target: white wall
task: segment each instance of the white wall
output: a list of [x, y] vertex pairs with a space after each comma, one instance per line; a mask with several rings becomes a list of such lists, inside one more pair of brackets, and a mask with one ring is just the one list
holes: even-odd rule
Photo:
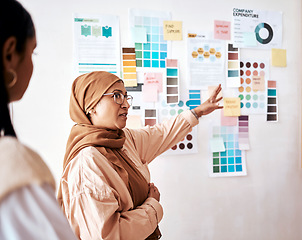
[[[22, 101], [14, 104], [14, 122], [19, 139], [40, 153], [52, 171], [57, 181], [60, 177], [66, 142], [72, 123], [69, 118], [68, 109], [71, 84], [73, 80], [72, 73], [73, 13], [94, 13], [118, 15], [120, 19], [121, 43], [126, 43], [128, 39], [128, 8], [136, 7], [138, 8], [171, 11], [173, 20], [183, 21], [184, 33], [188, 28], [212, 31], [214, 19], [232, 21], [232, 7], [283, 11], [283, 48], [287, 49], [287, 68], [270, 67], [270, 77], [278, 81], [279, 107], [279, 123], [265, 123], [260, 116], [250, 116], [250, 136], [251, 150], [247, 152], [247, 167], [248, 175], [244, 177], [222, 178], [209, 178], [207, 172], [208, 144], [208, 128], [210, 119], [218, 116], [214, 115], [201, 118], [199, 128], [199, 154], [174, 157], [159, 157], [150, 166], [152, 179], [161, 191], [161, 201], [164, 207], [165, 215], [160, 225], [164, 240], [186, 239], [190, 240], [199, 239], [266, 239], [291, 239], [302, 239], [302, 173], [300, 161], [300, 128], [301, 45], [301, 0], [286, 1], [282, 0], [256, 0], [252, 1], [242, 0], [213, 0], [209, 1], [197, 0], [154, 0], [149, 2], [137, 0], [114, 0], [108, 1], [92, 0], [83, 1], [77, 0], [21, 0], [32, 15], [36, 26], [38, 43], [37, 54], [34, 58], [35, 70], [29, 88]], [[185, 85], [186, 68], [185, 41], [172, 43], [172, 57], [180, 59], [181, 81]], [[242, 49], [242, 57], [270, 57], [270, 51]]]

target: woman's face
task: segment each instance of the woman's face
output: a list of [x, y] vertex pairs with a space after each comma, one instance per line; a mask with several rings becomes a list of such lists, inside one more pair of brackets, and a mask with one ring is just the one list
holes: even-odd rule
[[[101, 128], [111, 129], [114, 130], [118, 129], [122, 129], [126, 126], [127, 114], [130, 106], [125, 97], [123, 104], [119, 105], [114, 100], [114, 95], [105, 95], [101, 99], [94, 109], [93, 113], [91, 115], [91, 120], [94, 125]], [[125, 88], [123, 82], [117, 82], [108, 89], [106, 93], [113, 93], [118, 92], [124, 95], [128, 95]]]
[[[20, 54], [16, 51], [12, 54], [12, 61], [10, 65], [7, 65], [6, 73], [7, 78], [13, 79], [10, 73], [8, 72], [11, 70], [15, 71], [15, 72], [17, 76], [17, 82], [11, 87], [7, 87], [9, 99], [10, 102], [20, 100], [23, 96], [29, 84], [30, 79], [32, 75], [33, 69], [32, 55], [34, 50], [36, 47], [36, 37], [32, 37], [34, 38], [28, 38], [25, 44], [25, 49], [24, 53]], [[9, 84], [10, 80], [5, 81]]]

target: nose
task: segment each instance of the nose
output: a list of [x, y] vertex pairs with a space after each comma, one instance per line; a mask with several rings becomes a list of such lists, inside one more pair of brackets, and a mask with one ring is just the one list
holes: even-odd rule
[[126, 98], [125, 98], [121, 106], [121, 108], [125, 109], [129, 109], [130, 108], [130, 104], [128, 102]]

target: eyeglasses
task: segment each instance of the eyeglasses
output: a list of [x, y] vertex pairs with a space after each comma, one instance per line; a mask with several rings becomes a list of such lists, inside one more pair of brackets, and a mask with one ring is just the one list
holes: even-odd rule
[[111, 93], [103, 94], [103, 96], [112, 95], [113, 95], [113, 96], [115, 103], [120, 104], [118, 105], [122, 105], [122, 103], [123, 105], [125, 98], [130, 106], [132, 105], [133, 97], [130, 95], [123, 95], [122, 93], [118, 92], [113, 92], [115, 93]]

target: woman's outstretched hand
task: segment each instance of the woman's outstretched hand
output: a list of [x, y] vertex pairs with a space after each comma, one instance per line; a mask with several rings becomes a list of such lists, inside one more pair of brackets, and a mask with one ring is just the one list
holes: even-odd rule
[[219, 84], [208, 99], [199, 106], [194, 109], [194, 110], [198, 117], [201, 117], [202, 115], [206, 115], [212, 112], [217, 109], [222, 109], [223, 107], [224, 106], [219, 106], [219, 101], [222, 100], [222, 97], [218, 98], [217, 97], [220, 92], [221, 92], [222, 88], [221, 89], [221, 84]]
[[160, 194], [157, 188], [154, 184], [155, 183], [149, 183], [149, 190], [148, 197], [150, 197], [155, 198], [159, 203], [160, 199]]

